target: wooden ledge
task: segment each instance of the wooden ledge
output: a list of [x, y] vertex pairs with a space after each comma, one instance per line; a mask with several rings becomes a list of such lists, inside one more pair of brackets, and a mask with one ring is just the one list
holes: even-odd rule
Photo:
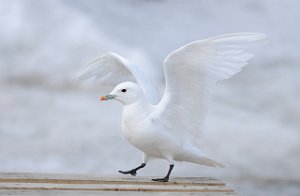
[[201, 195], [236, 195], [232, 189], [226, 187], [225, 183], [217, 179], [206, 177], [172, 177], [169, 182], [165, 183], [161, 182], [152, 182], [151, 179], [155, 177], [141, 177], [105, 176], [107, 177], [91, 175], [71, 174], [58, 174], [24, 173], [0, 173], [0, 195], [9, 195], [14, 192], [14, 195], [52, 195], [51, 192], [55, 195], [116, 195], [121, 193], [131, 195], [156, 194], [171, 195], [188, 195], [192, 194]]

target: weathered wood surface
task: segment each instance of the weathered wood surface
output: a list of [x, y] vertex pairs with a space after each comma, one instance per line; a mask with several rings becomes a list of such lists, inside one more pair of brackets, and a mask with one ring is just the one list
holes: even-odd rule
[[232, 189], [226, 187], [226, 184], [217, 179], [205, 177], [172, 177], [169, 182], [165, 183], [161, 182], [153, 182], [150, 180], [154, 177], [108, 177], [88, 175], [72, 174], [50, 174], [28, 173], [0, 173], [0, 196], [9, 195], [34, 195], [44, 195], [81, 196], [90, 195], [88, 196], [101, 195], [116, 195], [120, 194], [125, 195], [203, 195], [236, 195]]

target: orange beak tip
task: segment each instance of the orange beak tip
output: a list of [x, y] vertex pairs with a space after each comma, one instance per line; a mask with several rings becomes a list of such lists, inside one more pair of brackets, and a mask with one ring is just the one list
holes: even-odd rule
[[100, 99], [102, 101], [107, 99], [103, 96], [101, 96]]

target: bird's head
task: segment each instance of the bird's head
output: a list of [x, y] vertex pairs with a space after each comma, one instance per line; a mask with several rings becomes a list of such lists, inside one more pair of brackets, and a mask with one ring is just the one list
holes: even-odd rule
[[122, 104], [127, 105], [131, 104], [137, 101], [143, 94], [141, 89], [136, 83], [130, 82], [123, 82], [125, 83], [121, 83], [114, 88], [108, 95], [102, 96], [100, 98], [101, 101], [114, 99], [120, 101]]

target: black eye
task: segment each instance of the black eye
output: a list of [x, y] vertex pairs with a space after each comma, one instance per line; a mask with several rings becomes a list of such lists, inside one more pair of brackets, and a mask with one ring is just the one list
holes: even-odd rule
[[121, 92], [125, 93], [127, 90], [126, 89], [122, 89]]

